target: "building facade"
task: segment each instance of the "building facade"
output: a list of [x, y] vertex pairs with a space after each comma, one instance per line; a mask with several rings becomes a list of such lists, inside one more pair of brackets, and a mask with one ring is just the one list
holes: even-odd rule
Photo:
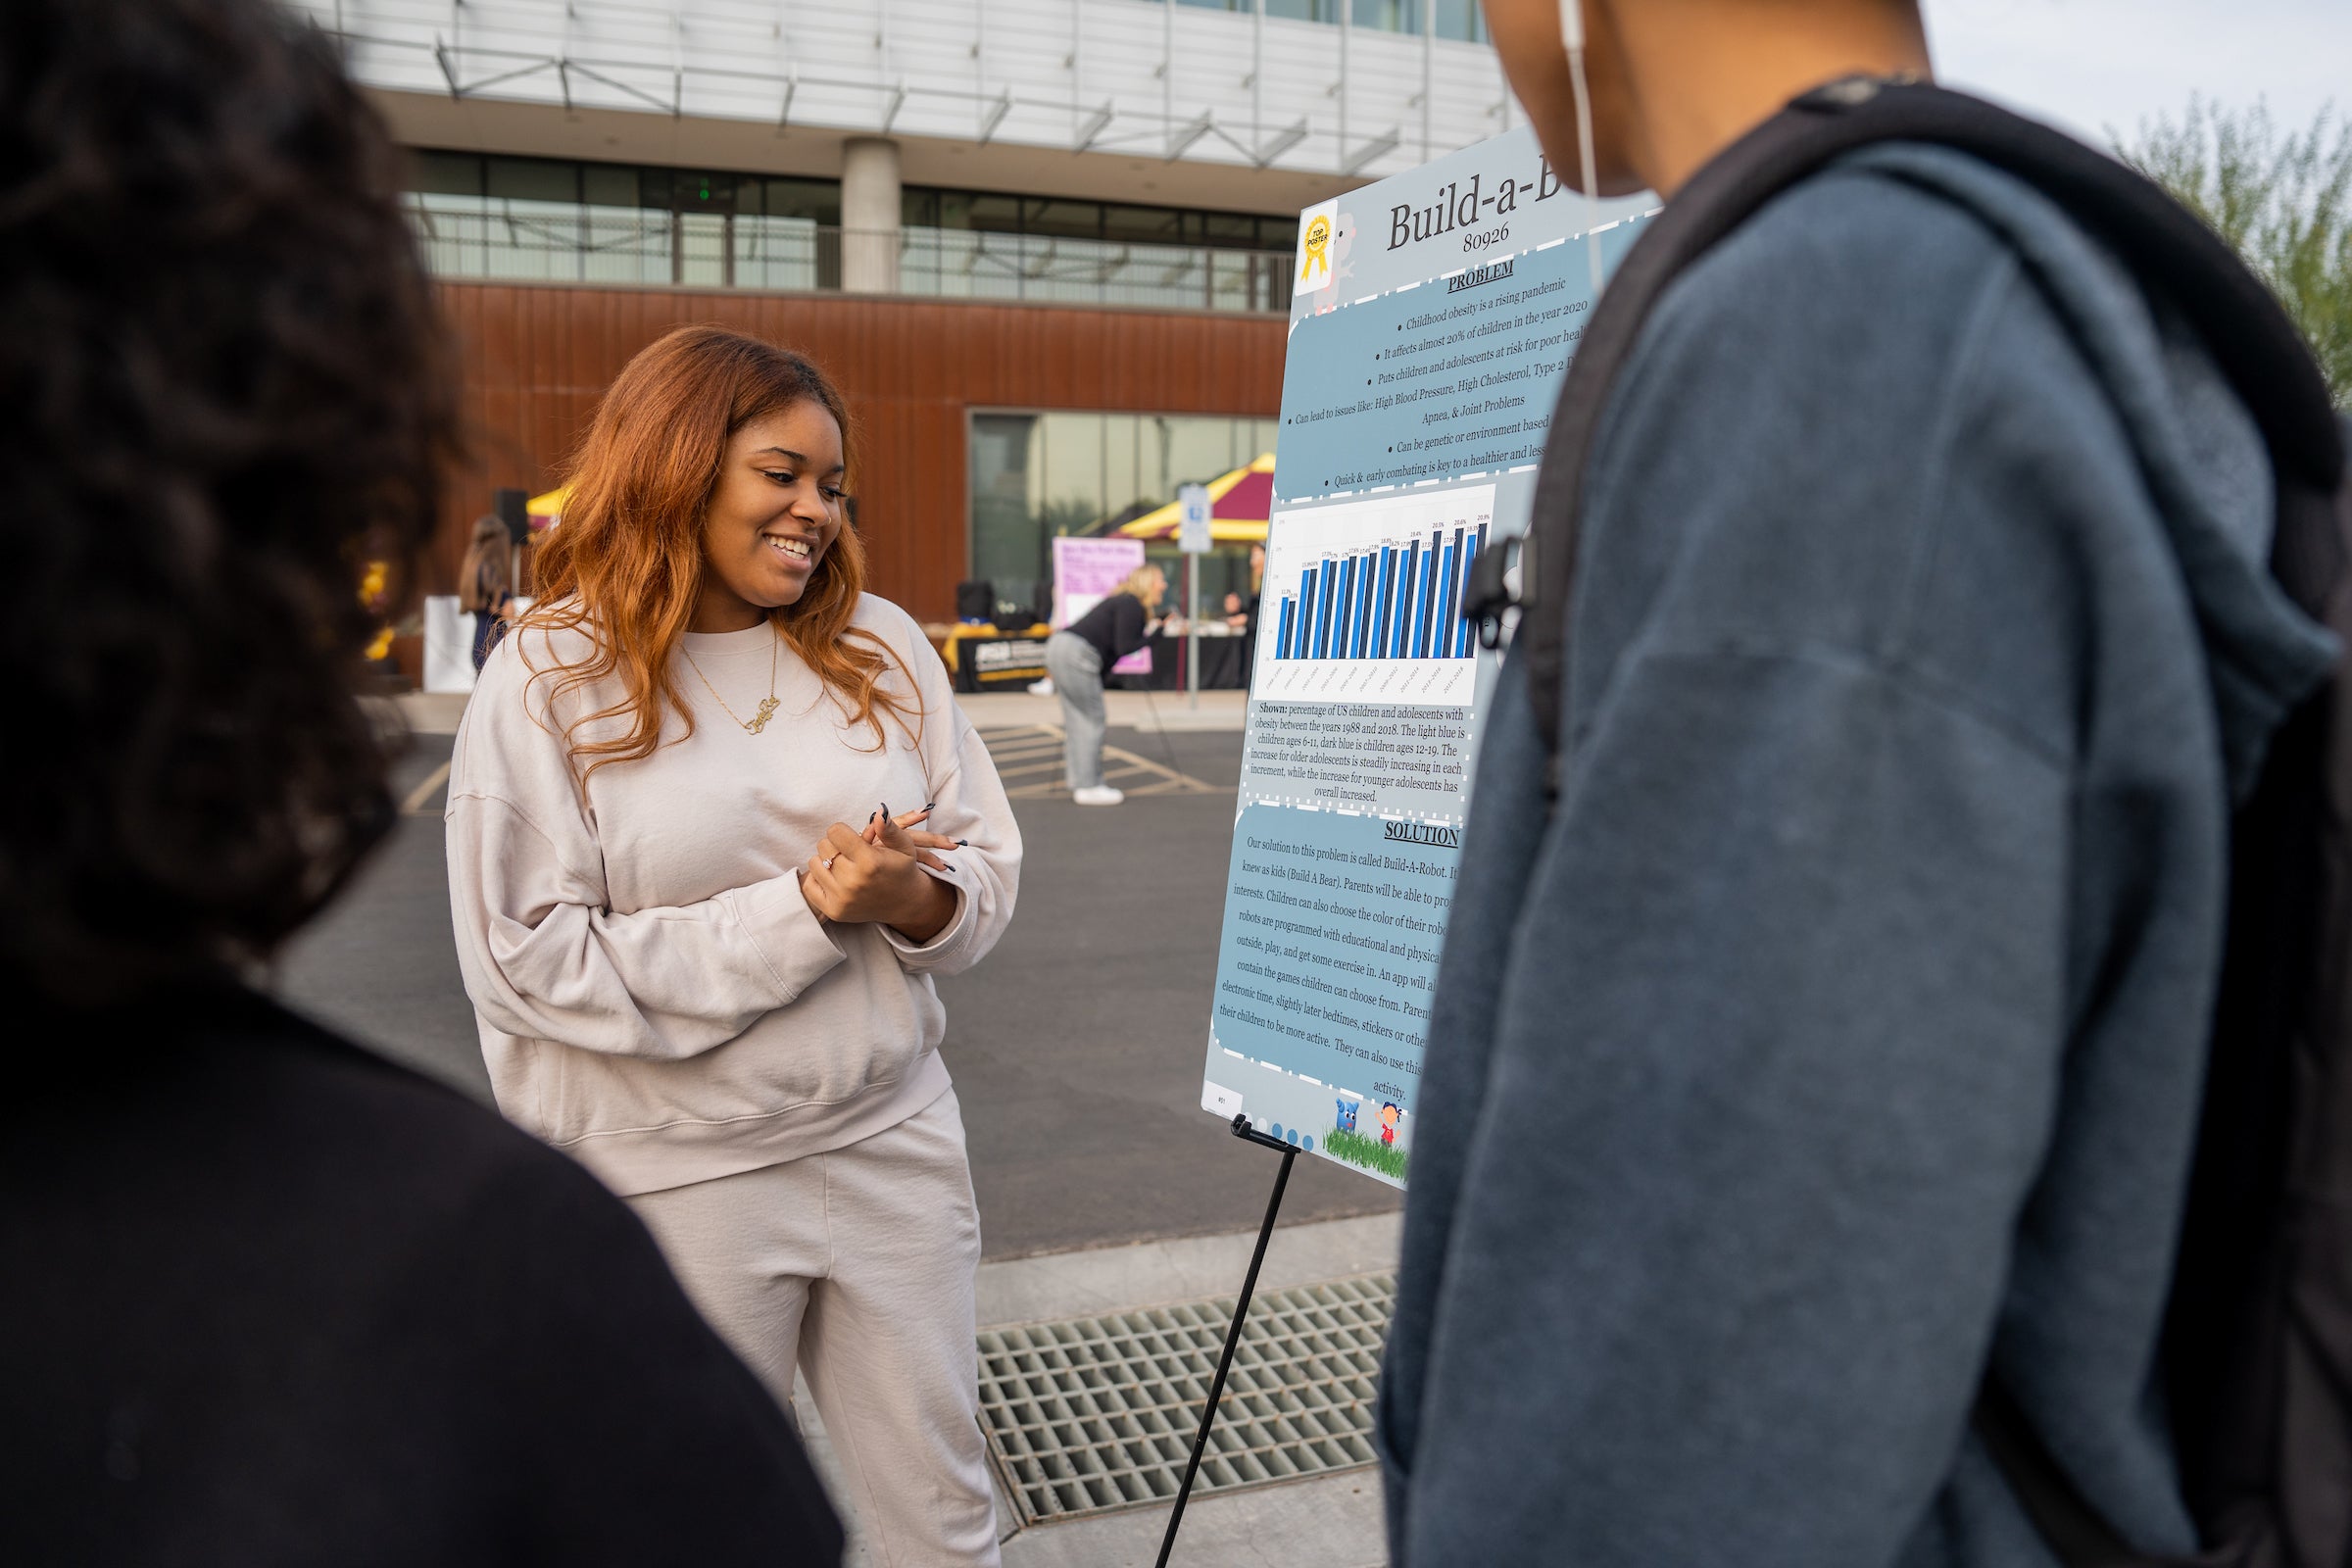
[[1094, 530], [1271, 448], [1299, 208], [1507, 128], [1516, 115], [1472, 0], [309, 0], [297, 7], [332, 36], [411, 155], [410, 209], [461, 340], [478, 453], [457, 487], [445, 571], [492, 486], [551, 484], [603, 387], [630, 355], [673, 324], [719, 320], [812, 354], [841, 381], [858, 420], [858, 521], [876, 564], [876, 587], [927, 621], [949, 616], [957, 580], [989, 577], [1002, 600], [1034, 601], [1053, 533]]

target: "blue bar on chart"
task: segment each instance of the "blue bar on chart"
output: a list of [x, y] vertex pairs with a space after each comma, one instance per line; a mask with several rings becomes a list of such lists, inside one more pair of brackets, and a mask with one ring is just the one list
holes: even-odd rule
[[1283, 595], [1277, 608], [1278, 629], [1275, 657], [1279, 660], [1344, 660], [1470, 659], [1477, 651], [1471, 625], [1461, 619], [1470, 574], [1487, 544], [1487, 526], [1440, 528], [1402, 543], [1385, 543], [1316, 561], [1301, 569], [1295, 592]]
[[1403, 658], [1408, 650], [1412, 604], [1418, 565], [1418, 543], [1399, 548], [1399, 574], [1393, 640], [1385, 657]]
[[[1476, 567], [1476, 564], [1486, 548], [1488, 525], [1481, 524], [1469, 546], [1469, 556], [1461, 576], [1461, 583], [1468, 584]], [[1474, 656], [1474, 623], [1464, 617], [1455, 623], [1456, 658], [1469, 658]]]

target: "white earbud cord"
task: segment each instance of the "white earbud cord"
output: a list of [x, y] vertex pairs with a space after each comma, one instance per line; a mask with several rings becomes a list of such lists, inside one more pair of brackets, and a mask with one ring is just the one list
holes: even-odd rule
[[1560, 0], [1561, 30], [1569, 64], [1576, 114], [1582, 180], [1587, 208], [1588, 246], [1592, 295], [1596, 303], [1603, 286], [1603, 268], [1598, 230], [1597, 182], [1592, 124], [1586, 70], [1582, 0]]

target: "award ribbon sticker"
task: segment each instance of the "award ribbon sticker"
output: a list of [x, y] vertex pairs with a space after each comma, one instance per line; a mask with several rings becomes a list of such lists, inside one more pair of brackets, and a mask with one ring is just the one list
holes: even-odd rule
[[1318, 215], [1309, 222], [1302, 236], [1304, 258], [1298, 281], [1305, 282], [1316, 269], [1320, 268], [1328, 280], [1330, 270], [1327, 250], [1332, 235], [1332, 225], [1329, 217]]

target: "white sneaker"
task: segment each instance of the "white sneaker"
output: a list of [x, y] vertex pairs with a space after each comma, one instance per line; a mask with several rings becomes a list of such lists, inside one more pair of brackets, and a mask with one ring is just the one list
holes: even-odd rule
[[1053, 679], [1049, 677], [1029, 685], [1026, 689], [1030, 695], [1047, 696], [1052, 696], [1055, 694], [1055, 688]]
[[1123, 791], [1113, 787], [1099, 785], [1074, 790], [1072, 796], [1074, 803], [1083, 806], [1117, 806], [1125, 799]]

